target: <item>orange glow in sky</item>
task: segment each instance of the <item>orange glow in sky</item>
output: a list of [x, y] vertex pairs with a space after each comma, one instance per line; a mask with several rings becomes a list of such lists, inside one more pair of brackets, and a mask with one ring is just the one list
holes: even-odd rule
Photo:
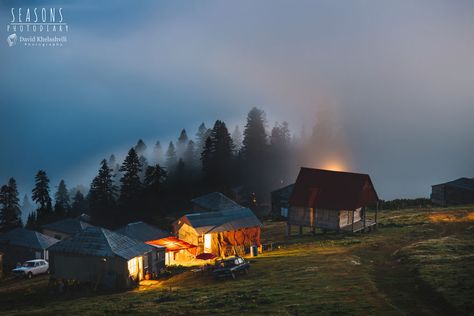
[[321, 168], [324, 169], [334, 171], [347, 171], [347, 167], [345, 163], [340, 160], [334, 159], [324, 162], [321, 166]]

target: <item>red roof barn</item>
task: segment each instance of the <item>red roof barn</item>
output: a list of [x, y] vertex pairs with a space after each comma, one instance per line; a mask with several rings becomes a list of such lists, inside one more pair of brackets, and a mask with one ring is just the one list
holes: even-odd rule
[[356, 173], [333, 171], [319, 169], [301, 168], [289, 201], [290, 206], [288, 214], [288, 227], [291, 228], [291, 225], [299, 225], [301, 232], [303, 226], [314, 228], [354, 231], [363, 230], [376, 224], [376, 220], [370, 220], [366, 218], [366, 213], [365, 208], [369, 205], [374, 204], [378, 201], [378, 197], [369, 175]]

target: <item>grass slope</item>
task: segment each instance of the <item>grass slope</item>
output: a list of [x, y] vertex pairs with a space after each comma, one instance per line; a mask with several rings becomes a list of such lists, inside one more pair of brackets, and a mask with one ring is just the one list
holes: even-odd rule
[[345, 235], [331, 234], [285, 238], [285, 223], [266, 222], [262, 239], [275, 242], [278, 247], [253, 259], [250, 274], [234, 280], [216, 281], [208, 276], [197, 276], [188, 271], [164, 281], [149, 284], [133, 291], [118, 293], [96, 293], [82, 292], [54, 295], [47, 292], [47, 278], [17, 281], [18, 280], [0, 282], [0, 314], [72, 314], [95, 315], [122, 314], [159, 314], [163, 315], [216, 314], [327, 315], [368, 314], [401, 315], [405, 314], [430, 315], [451, 313], [466, 314], [473, 309], [472, 269], [472, 219], [465, 208], [439, 211], [409, 210], [390, 212], [381, 212], [381, 224], [378, 230], [367, 234]]

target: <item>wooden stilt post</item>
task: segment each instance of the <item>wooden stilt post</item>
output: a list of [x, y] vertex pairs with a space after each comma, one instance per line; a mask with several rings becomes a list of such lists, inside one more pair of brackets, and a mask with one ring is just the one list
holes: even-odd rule
[[378, 227], [377, 217], [378, 213], [378, 209], [379, 205], [378, 201], [377, 201], [375, 213], [375, 229], [379, 228]]
[[365, 232], [366, 228], [366, 214], [367, 210], [366, 207], [364, 207], [362, 208], [363, 216], [363, 232]]
[[351, 228], [353, 234], [354, 231], [354, 224], [355, 210], [353, 210], [352, 213], [352, 227]]
[[287, 224], [287, 236], [289, 237], [291, 234], [291, 223], [290, 225], [288, 221]]
[[299, 235], [302, 235], [303, 233], [303, 227], [301, 224], [299, 227]]
[[316, 230], [315, 226], [312, 226], [311, 230], [313, 237], [316, 233], [315, 228]]

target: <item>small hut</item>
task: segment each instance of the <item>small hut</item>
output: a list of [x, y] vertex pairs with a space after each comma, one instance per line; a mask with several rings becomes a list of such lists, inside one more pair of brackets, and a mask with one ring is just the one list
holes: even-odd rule
[[77, 218], [69, 218], [46, 224], [42, 226], [42, 233], [46, 235], [54, 238], [60, 240], [64, 239], [82, 231], [87, 228], [93, 226], [79, 217]]
[[50, 258], [50, 269], [51, 273], [55, 278], [67, 280], [74, 280], [85, 283], [89, 283], [107, 288], [129, 288], [136, 284], [143, 279], [146, 273], [151, 271], [150, 263], [148, 259], [151, 251], [152, 253], [152, 247], [123, 235], [98, 227], [90, 227], [73, 236], [57, 243], [49, 248]]
[[242, 255], [249, 251], [250, 247], [255, 245], [260, 246], [260, 231], [262, 224], [250, 209], [241, 206], [238, 208], [234, 208], [223, 210], [208, 212], [186, 214], [174, 223], [175, 232], [177, 237], [190, 243], [197, 246], [197, 254], [204, 253], [211, 253], [217, 256], [223, 257], [234, 254], [238, 254]]
[[271, 213], [272, 217], [276, 218], [283, 217], [288, 217], [288, 210], [290, 206], [289, 204], [289, 200], [295, 184], [291, 184], [271, 192]]
[[366, 206], [377, 203], [378, 197], [369, 175], [355, 173], [306, 168], [301, 168], [289, 201], [290, 206], [288, 216], [288, 235], [291, 231], [291, 225], [299, 226], [300, 235], [303, 227], [310, 227], [314, 233], [315, 228], [320, 228], [324, 230], [331, 230], [357, 232], [376, 225], [377, 213], [375, 213], [375, 219], [372, 220], [367, 218]]
[[0, 234], [0, 251], [4, 253], [4, 264], [5, 268], [10, 268], [15, 267], [18, 263], [22, 263], [25, 261], [35, 259], [43, 259], [48, 260], [48, 253], [47, 248], [58, 242], [58, 240], [35, 231], [22, 228], [16, 228], [5, 233]]

